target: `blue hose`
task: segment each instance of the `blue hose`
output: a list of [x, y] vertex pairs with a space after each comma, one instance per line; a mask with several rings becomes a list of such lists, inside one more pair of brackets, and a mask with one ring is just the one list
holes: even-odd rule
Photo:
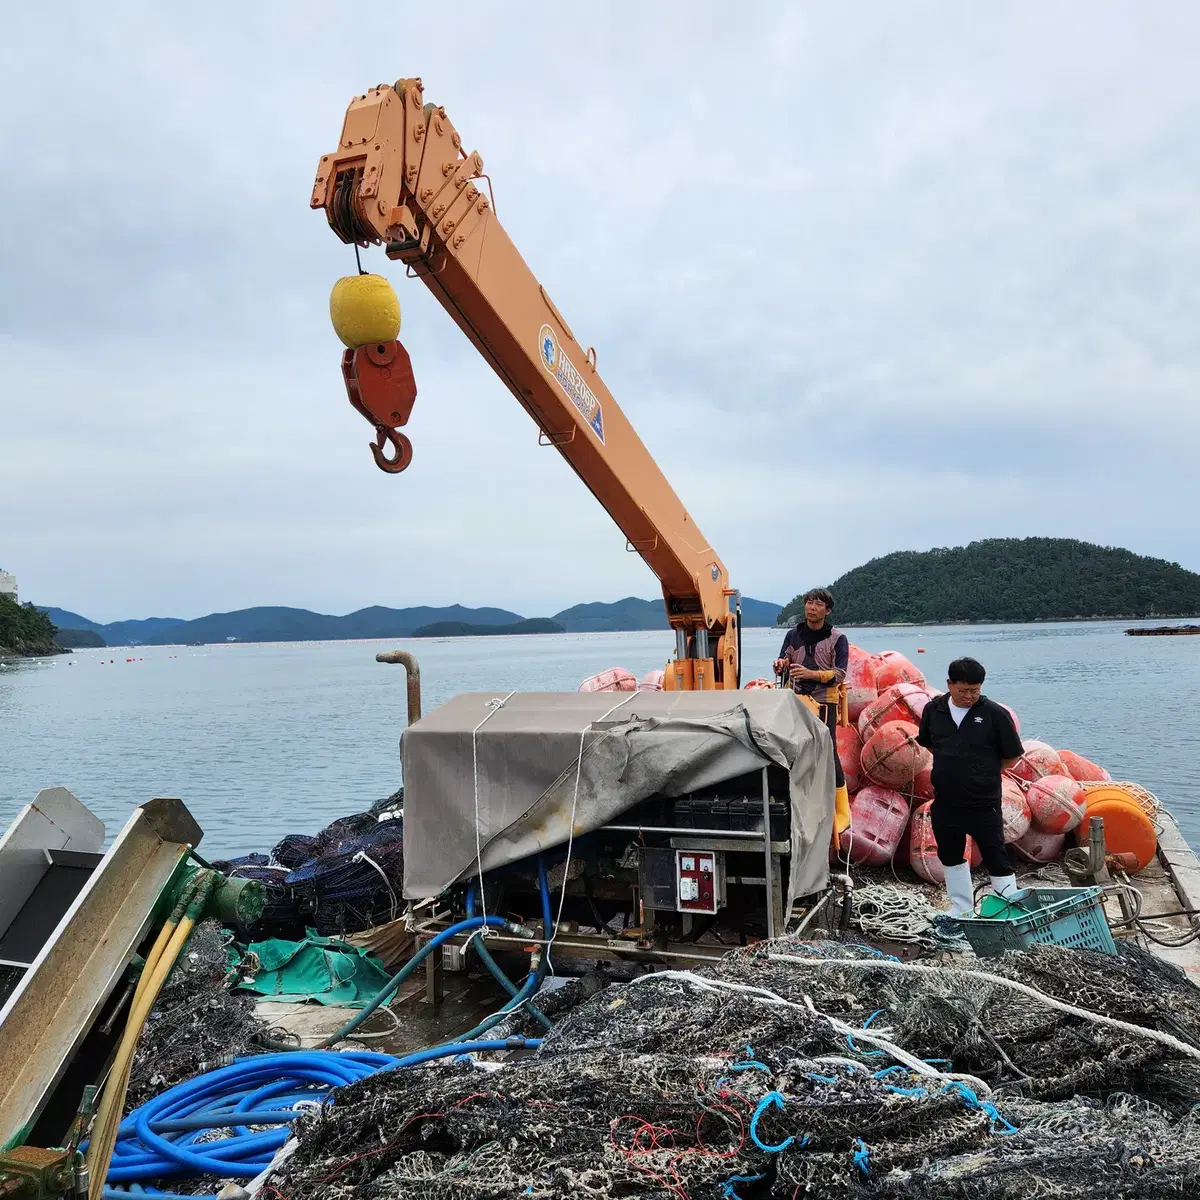
[[[289, 1125], [305, 1110], [328, 1101], [333, 1089], [385, 1070], [415, 1066], [432, 1060], [475, 1052], [540, 1047], [540, 1039], [464, 1040], [399, 1057], [370, 1053], [304, 1051], [249, 1057], [175, 1086], [132, 1112], [122, 1123], [104, 1191], [107, 1200], [127, 1200], [141, 1193], [169, 1200], [177, 1194], [145, 1188], [146, 1182], [210, 1175], [226, 1178], [251, 1179], [263, 1171], [290, 1135]], [[212, 1141], [197, 1141], [206, 1130], [231, 1129], [234, 1136]]]
[[406, 979], [410, 977], [431, 953], [449, 939], [461, 933], [486, 926], [504, 928], [507, 924], [502, 918], [494, 916], [480, 917], [471, 916], [438, 933], [422, 946], [372, 999], [350, 1020], [318, 1044], [319, 1049], [330, 1048], [346, 1038], [382, 1005]]
[[[477, 1026], [464, 1037], [478, 1035], [507, 1017], [510, 1012], [538, 991], [548, 965], [548, 951], [544, 951], [541, 970], [537, 976], [537, 986], [529, 993], [525, 993], [525, 985], [519, 990], [495, 960], [481, 937], [475, 937], [469, 941], [483, 965], [509, 995], [511, 999], [498, 1014]], [[553, 931], [549, 886], [543, 858], [538, 856], [539, 887], [542, 905], [544, 941], [548, 947]], [[467, 888], [465, 903], [467, 918], [475, 916], [475, 883], [470, 883]], [[527, 1007], [531, 1015], [548, 1030], [553, 1028], [552, 1022], [530, 1002]]]

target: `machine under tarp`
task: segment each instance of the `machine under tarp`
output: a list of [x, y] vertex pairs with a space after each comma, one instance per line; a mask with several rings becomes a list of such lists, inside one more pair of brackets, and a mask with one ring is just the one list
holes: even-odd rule
[[405, 790], [405, 898], [435, 897], [456, 881], [518, 861], [567, 842], [574, 809], [574, 837], [590, 833], [654, 796], [676, 797], [711, 787], [771, 764], [787, 770], [790, 785], [791, 857], [788, 903], [825, 886], [834, 814], [834, 750], [826, 727], [789, 691], [765, 689], [744, 691], [597, 693], [470, 693], [457, 696], [406, 730], [400, 740]]

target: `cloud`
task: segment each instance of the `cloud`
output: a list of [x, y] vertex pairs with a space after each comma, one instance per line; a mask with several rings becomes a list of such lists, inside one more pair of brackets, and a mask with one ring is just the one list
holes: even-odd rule
[[396, 479], [377, 473], [365, 448], [370, 428], [345, 404], [326, 304], [330, 285], [354, 260], [306, 204], [317, 159], [334, 145], [348, 98], [369, 85], [416, 72], [486, 163], [501, 221], [584, 345], [595, 344], [605, 381], [744, 592], [780, 600], [883, 552], [1006, 535], [1058, 534], [1123, 545], [1200, 568], [1200, 540], [1189, 517], [1200, 497], [1187, 449], [1200, 431], [1195, 313], [1199, 310], [1195, 46], [1200, 14], [1185, 6], [1090, 5], [1087, 22], [1066, 2], [976, 6], [880, 3], [857, 6], [762, 4], [732, 22], [722, 4], [459, 6], [449, 26], [406, 4], [373, 11], [377, 25], [318, 4], [211, 5], [195, 12], [133, 3], [13, 11], [0, 36], [0, 146], [10, 167], [0, 209], [0, 510], [8, 514], [0, 555], [29, 597], [107, 619], [286, 602], [340, 613], [369, 603], [497, 603], [534, 616], [583, 599], [656, 593], [656, 583], [612, 523], [425, 289], [373, 251], [368, 264], [396, 279], [421, 393], [410, 425], [415, 464]]

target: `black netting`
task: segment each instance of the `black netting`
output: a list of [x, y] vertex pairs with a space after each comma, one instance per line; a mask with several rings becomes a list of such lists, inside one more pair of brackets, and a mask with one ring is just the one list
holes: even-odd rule
[[[1068, 1014], [951, 968], [924, 975], [894, 969], [866, 948], [782, 942], [741, 950], [694, 976], [655, 975], [598, 990], [595, 981], [569, 985], [556, 1005], [572, 1003], [537, 1053], [491, 1072], [458, 1063], [385, 1073], [339, 1092], [337, 1102], [302, 1124], [299, 1148], [272, 1184], [290, 1200], [393, 1197], [481, 1200], [504, 1197], [723, 1197], [876, 1196], [907, 1200], [1012, 1200], [1095, 1196], [1137, 1200], [1200, 1195], [1200, 1070], [1186, 1051]], [[1041, 946], [1031, 953], [971, 965], [1021, 981], [1079, 1006], [1199, 1044], [1200, 994], [1182, 974], [1131, 948], [1115, 957]], [[928, 1061], [920, 1069], [973, 1076], [957, 1081], [912, 1070], [862, 1037], [864, 1027]], [[772, 959], [773, 951], [805, 957], [815, 968]]]
[[232, 1056], [251, 1052], [251, 1042], [263, 1027], [254, 1016], [254, 997], [244, 992], [231, 992], [227, 986], [229, 971], [225, 949], [230, 937], [217, 922], [209, 921], [197, 926], [163, 988], [138, 1041], [128, 1094], [128, 1106], [130, 1110], [164, 1089], [231, 1060]]

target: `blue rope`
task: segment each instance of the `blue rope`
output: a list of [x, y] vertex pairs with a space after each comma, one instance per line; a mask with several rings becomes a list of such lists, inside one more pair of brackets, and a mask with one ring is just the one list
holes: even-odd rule
[[[785, 1098], [778, 1091], [771, 1091], [760, 1100], [751, 1119], [749, 1130], [751, 1138], [759, 1149], [769, 1153], [778, 1153], [788, 1148], [795, 1141], [794, 1136], [789, 1135], [783, 1142], [772, 1145], [764, 1143], [759, 1137], [757, 1131], [757, 1124], [769, 1107], [773, 1106], [781, 1110], [785, 1107]], [[806, 1136], [801, 1145], [809, 1141]]]
[[854, 1140], [854, 1148], [852, 1156], [852, 1161], [861, 1171], [864, 1176], [869, 1176], [869, 1149], [865, 1143], [859, 1137]]
[[1008, 1135], [1018, 1132], [1017, 1128], [1001, 1115], [995, 1105], [989, 1101], [979, 1099], [978, 1095], [968, 1086], [956, 1079], [947, 1083], [941, 1090], [940, 1094], [952, 1091], [957, 1093], [962, 1097], [969, 1108], [982, 1110], [990, 1118], [990, 1132], [997, 1135]]
[[733, 1185], [739, 1183], [751, 1183], [759, 1181], [765, 1178], [765, 1173], [752, 1176], [736, 1175], [720, 1184], [721, 1194], [726, 1200], [741, 1200]]

